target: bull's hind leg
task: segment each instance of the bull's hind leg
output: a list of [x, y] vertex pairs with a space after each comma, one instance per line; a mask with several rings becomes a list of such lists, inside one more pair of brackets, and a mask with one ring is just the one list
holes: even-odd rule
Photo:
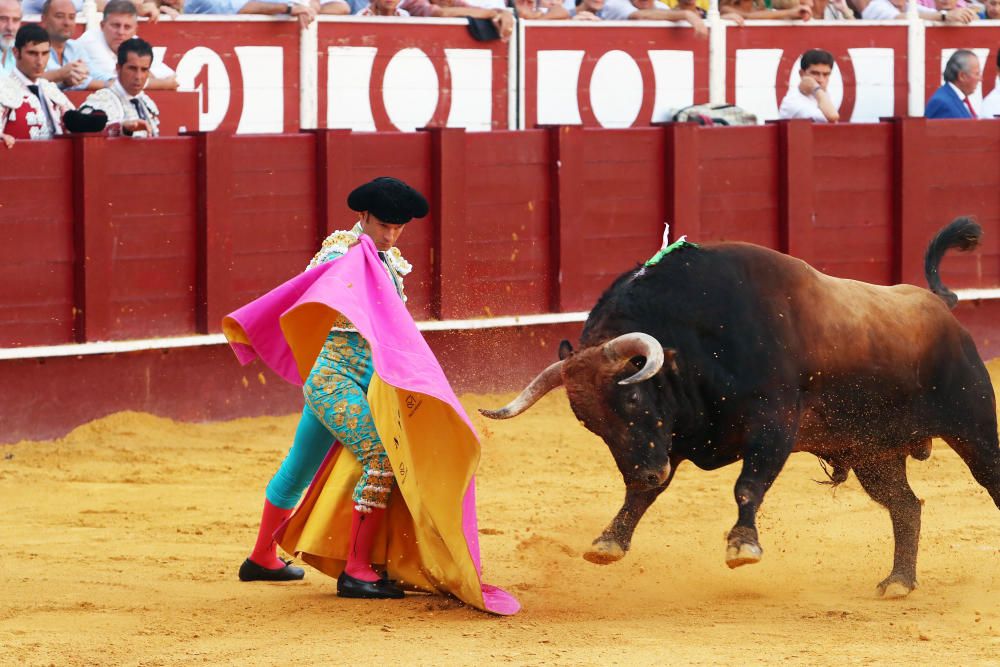
[[[996, 506], [1000, 509], [1000, 447], [998, 447], [996, 434], [991, 438], [987, 436], [978, 438], [944, 436], [944, 440], [954, 449], [965, 462], [976, 480], [988, 491]], [[991, 427], [994, 434], [996, 428], [995, 424]]]
[[582, 555], [587, 560], [596, 564], [608, 564], [622, 559], [630, 547], [631, 540], [636, 526], [641, 518], [659, 495], [670, 485], [679, 463], [671, 458], [671, 469], [666, 481], [661, 487], [640, 491], [627, 489], [623, 505], [616, 516], [600, 536], [593, 543], [591, 548]]
[[859, 482], [871, 498], [888, 509], [892, 523], [894, 538], [894, 553], [893, 568], [888, 577], [878, 584], [878, 592], [886, 598], [904, 597], [917, 586], [915, 569], [921, 518], [921, 507], [907, 480], [905, 455], [894, 458], [855, 464], [854, 470]]

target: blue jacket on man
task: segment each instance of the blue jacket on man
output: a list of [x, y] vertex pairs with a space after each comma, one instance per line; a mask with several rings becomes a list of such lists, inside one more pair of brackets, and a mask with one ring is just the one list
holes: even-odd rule
[[962, 99], [948, 83], [944, 83], [934, 94], [927, 103], [924, 116], [930, 119], [971, 119], [972, 115]]

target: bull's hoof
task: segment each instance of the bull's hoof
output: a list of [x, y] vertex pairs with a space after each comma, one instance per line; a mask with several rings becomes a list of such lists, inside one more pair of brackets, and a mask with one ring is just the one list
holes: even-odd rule
[[910, 453], [911, 457], [917, 460], [924, 461], [930, 458], [932, 454], [932, 439], [929, 439], [914, 446]]
[[609, 564], [620, 560], [626, 555], [626, 550], [614, 540], [597, 539], [593, 544], [591, 548], [583, 554], [584, 559], [592, 563], [604, 565]]
[[726, 555], [726, 564], [731, 569], [745, 565], [758, 563], [762, 558], [762, 549], [759, 545], [750, 543], [743, 542], [738, 544], [731, 544], [727, 546]]
[[877, 590], [879, 595], [884, 599], [899, 599], [907, 597], [917, 586], [917, 581], [897, 575], [891, 575], [877, 585]]

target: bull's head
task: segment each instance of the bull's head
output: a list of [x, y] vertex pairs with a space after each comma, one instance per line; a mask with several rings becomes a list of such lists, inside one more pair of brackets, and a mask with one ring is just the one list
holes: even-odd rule
[[586, 348], [574, 353], [569, 343], [564, 341], [560, 348], [560, 360], [543, 371], [508, 405], [497, 410], [479, 410], [485, 416], [495, 419], [507, 419], [521, 414], [554, 388], [564, 384], [574, 413], [584, 426], [602, 438], [608, 446], [628, 487], [638, 489], [656, 488], [664, 484], [670, 472], [671, 425], [668, 413], [663, 378], [658, 375], [665, 364], [673, 373], [677, 370], [674, 350], [665, 350], [651, 335], [636, 332], [622, 335], [598, 346]]

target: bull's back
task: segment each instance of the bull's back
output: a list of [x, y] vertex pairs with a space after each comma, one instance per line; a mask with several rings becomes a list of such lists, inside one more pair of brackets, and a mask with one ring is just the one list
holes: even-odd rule
[[797, 356], [803, 373], [891, 374], [895, 368], [908, 376], [916, 366], [926, 366], [930, 360], [958, 347], [964, 332], [944, 303], [928, 290], [909, 285], [883, 286], [825, 275], [801, 260], [749, 244], [724, 244], [735, 260], [744, 263], [746, 271], [755, 277], [752, 283], [759, 304], [775, 330], [784, 332], [787, 350]]

